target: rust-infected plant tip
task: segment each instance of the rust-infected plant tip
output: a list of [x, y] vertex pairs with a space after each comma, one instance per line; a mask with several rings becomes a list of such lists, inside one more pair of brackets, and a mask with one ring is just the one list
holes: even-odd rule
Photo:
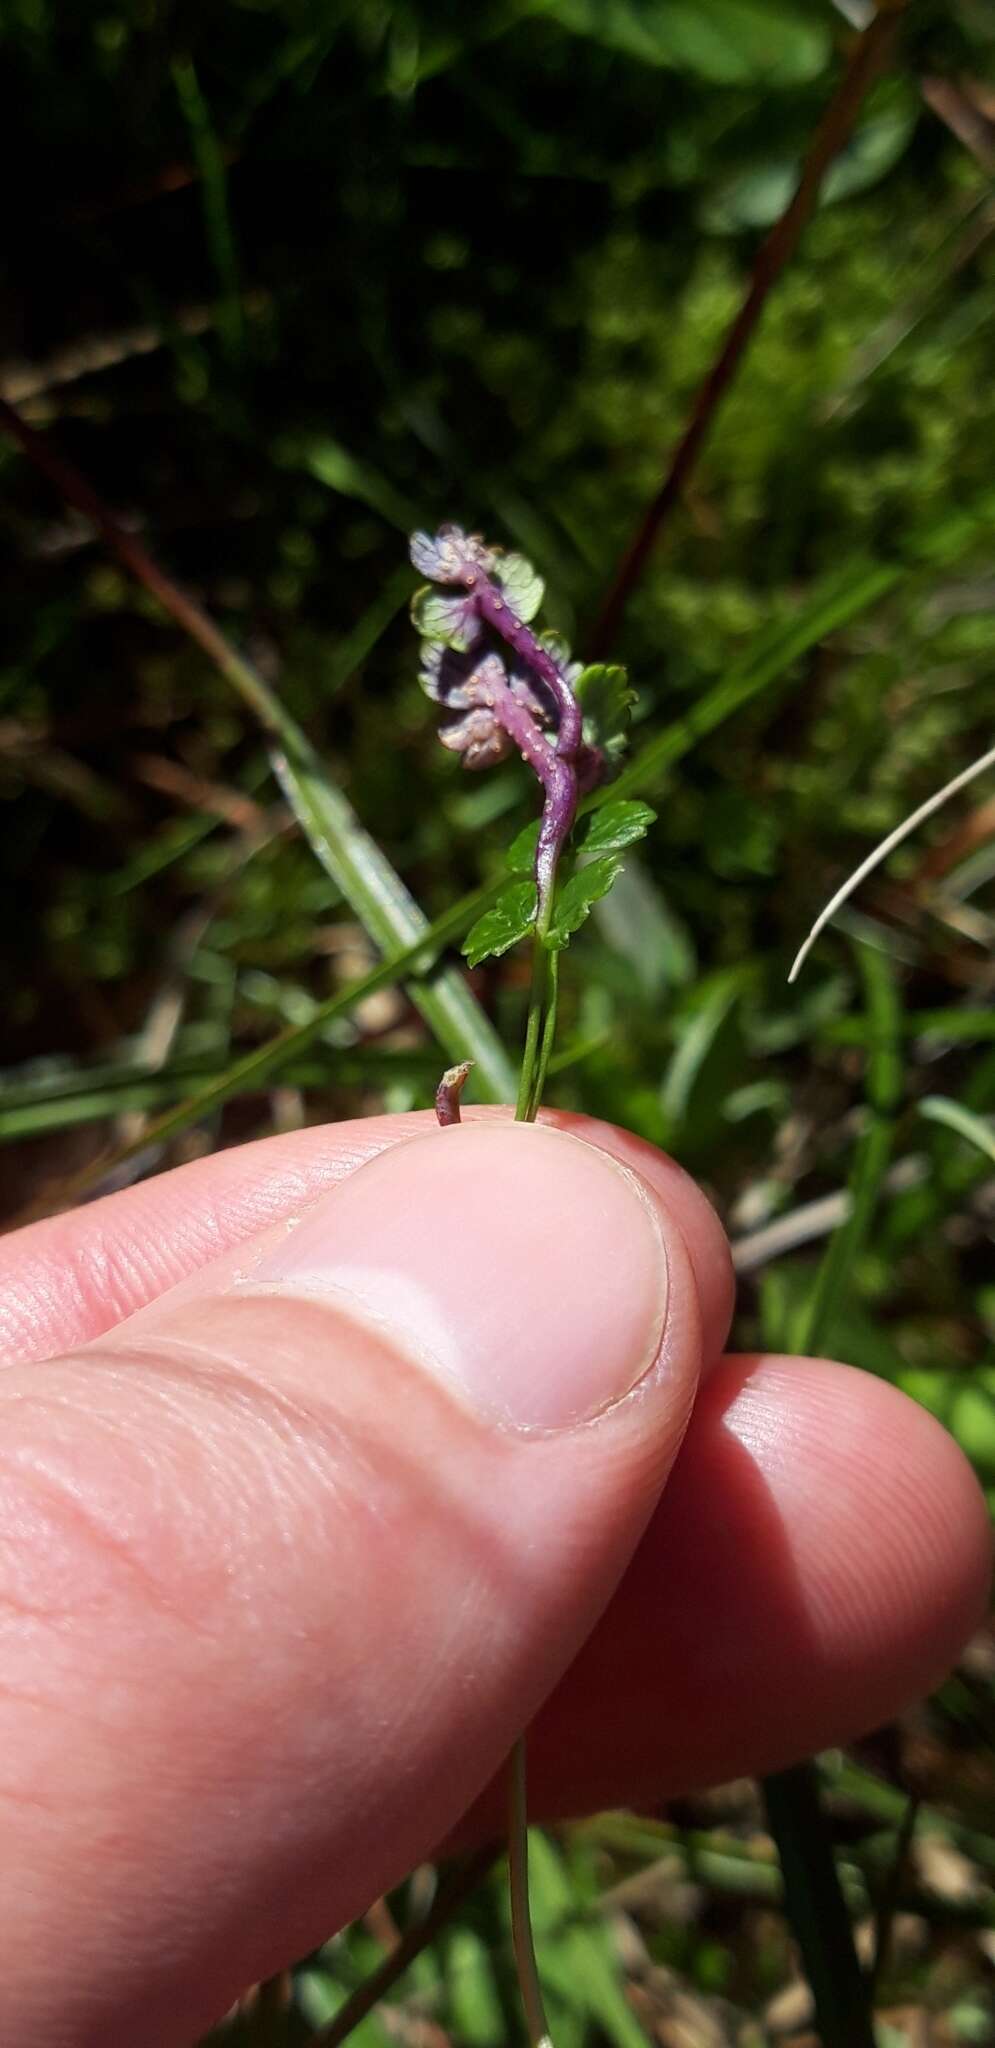
[[[655, 814], [643, 803], [621, 800], [599, 806], [574, 835], [579, 799], [608, 778], [623, 742], [632, 699], [623, 669], [599, 664], [583, 668], [556, 635], [531, 629], [543, 597], [543, 584], [529, 563], [449, 524], [432, 536], [419, 531], [410, 540], [411, 562], [429, 581], [413, 600], [412, 619], [422, 639], [421, 680], [426, 693], [442, 707], [441, 741], [471, 770], [483, 769], [517, 750], [542, 785], [543, 803], [539, 826], [519, 834], [507, 856], [512, 879], [470, 933], [463, 949], [472, 967], [532, 934], [533, 953], [526, 1035], [516, 1117], [532, 1122], [540, 1102], [555, 1032], [559, 954], [619, 873], [621, 852], [645, 833]], [[516, 1745], [509, 1765], [509, 1869], [513, 1941], [531, 2048], [551, 2048], [529, 1916], [525, 1738]], [[443, 1128], [461, 1123], [460, 1099], [472, 1062], [464, 1061], [444, 1072], [434, 1097], [438, 1122]], [[557, 875], [573, 834], [576, 863], [557, 898]]]
[[439, 1082], [435, 1097], [435, 1105], [438, 1122], [443, 1127], [459, 1124], [461, 1120], [461, 1097], [463, 1088], [474, 1063], [472, 1060], [466, 1060], [447, 1069]]

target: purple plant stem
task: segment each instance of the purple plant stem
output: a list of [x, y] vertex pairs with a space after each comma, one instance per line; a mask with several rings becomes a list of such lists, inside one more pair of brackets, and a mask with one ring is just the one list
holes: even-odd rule
[[[559, 857], [574, 821], [578, 799], [578, 777], [571, 761], [563, 756], [540, 731], [527, 707], [505, 683], [488, 689], [488, 704], [497, 719], [541, 781], [545, 795], [536, 856], [535, 873], [538, 893], [537, 928], [542, 932], [552, 901], [552, 894]], [[564, 685], [579, 716], [579, 710], [565, 681]]]
[[516, 614], [502, 594], [483, 572], [468, 565], [463, 572], [464, 587], [471, 591], [477, 615], [500, 636], [551, 692], [559, 712], [556, 752], [566, 761], [573, 761], [582, 739], [582, 716], [580, 707], [557, 662]]

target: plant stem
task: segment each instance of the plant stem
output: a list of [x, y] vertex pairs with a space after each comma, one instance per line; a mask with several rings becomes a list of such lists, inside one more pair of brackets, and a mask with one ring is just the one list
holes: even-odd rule
[[[512, 1938], [517, 1972], [531, 2048], [552, 2048], [538, 1973], [530, 1913], [528, 1881], [528, 1825], [526, 1771], [526, 1738], [524, 1734], [514, 1746], [509, 1763], [509, 1826], [508, 1849]], [[541, 890], [533, 939], [532, 969], [527, 1026], [515, 1120], [533, 1122], [538, 1110], [555, 1034], [559, 954], [548, 947], [555, 892], [555, 865], [546, 890]]]
[[516, 1119], [528, 1122], [535, 1120], [551, 1052], [555, 1030], [558, 963], [547, 942], [552, 919], [555, 879], [555, 869], [545, 895], [541, 891], [533, 939], [532, 968], [525, 1039], [516, 1108]]
[[528, 1841], [526, 1763], [526, 1739], [523, 1735], [515, 1745], [509, 1763], [509, 1843], [508, 1848], [512, 1937], [517, 1971], [531, 2048], [552, 2048], [537, 1966], [529, 1903], [528, 1874]]

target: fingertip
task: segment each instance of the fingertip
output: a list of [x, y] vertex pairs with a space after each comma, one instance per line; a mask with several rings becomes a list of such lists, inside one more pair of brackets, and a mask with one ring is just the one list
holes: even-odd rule
[[739, 1445], [760, 1460], [806, 1577], [808, 1610], [837, 1669], [846, 1664], [876, 1671], [899, 1699], [928, 1691], [950, 1667], [985, 1610], [991, 1580], [992, 1534], [985, 1498], [971, 1465], [949, 1432], [923, 1407], [885, 1379], [831, 1361], [772, 1355], [760, 1360], [729, 1360], [744, 1372], [741, 1388], [726, 1417], [726, 1426]]
[[560, 1814], [667, 1797], [745, 1774], [760, 1775], [881, 1725], [944, 1679], [987, 1610], [993, 1541], [984, 1496], [966, 1457], [934, 1418], [892, 1385], [848, 1366], [805, 1358], [728, 1356], [704, 1385], [668, 1486], [615, 1599], [541, 1715], [532, 1748], [537, 1812]]
[[648, 1141], [602, 1120], [558, 1110], [542, 1112], [542, 1121], [569, 1132], [606, 1151], [640, 1175], [660, 1201], [679, 1230], [687, 1250], [698, 1295], [701, 1318], [703, 1364], [708, 1368], [719, 1358], [727, 1339], [735, 1306], [736, 1281], [727, 1237], [714, 1207], [699, 1185], [673, 1158]]

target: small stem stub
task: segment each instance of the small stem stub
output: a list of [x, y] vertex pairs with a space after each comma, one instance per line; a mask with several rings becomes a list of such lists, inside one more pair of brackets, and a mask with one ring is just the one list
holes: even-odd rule
[[461, 1097], [463, 1088], [474, 1064], [473, 1060], [466, 1060], [447, 1069], [439, 1082], [435, 1097], [435, 1106], [438, 1122], [443, 1128], [461, 1123]]

